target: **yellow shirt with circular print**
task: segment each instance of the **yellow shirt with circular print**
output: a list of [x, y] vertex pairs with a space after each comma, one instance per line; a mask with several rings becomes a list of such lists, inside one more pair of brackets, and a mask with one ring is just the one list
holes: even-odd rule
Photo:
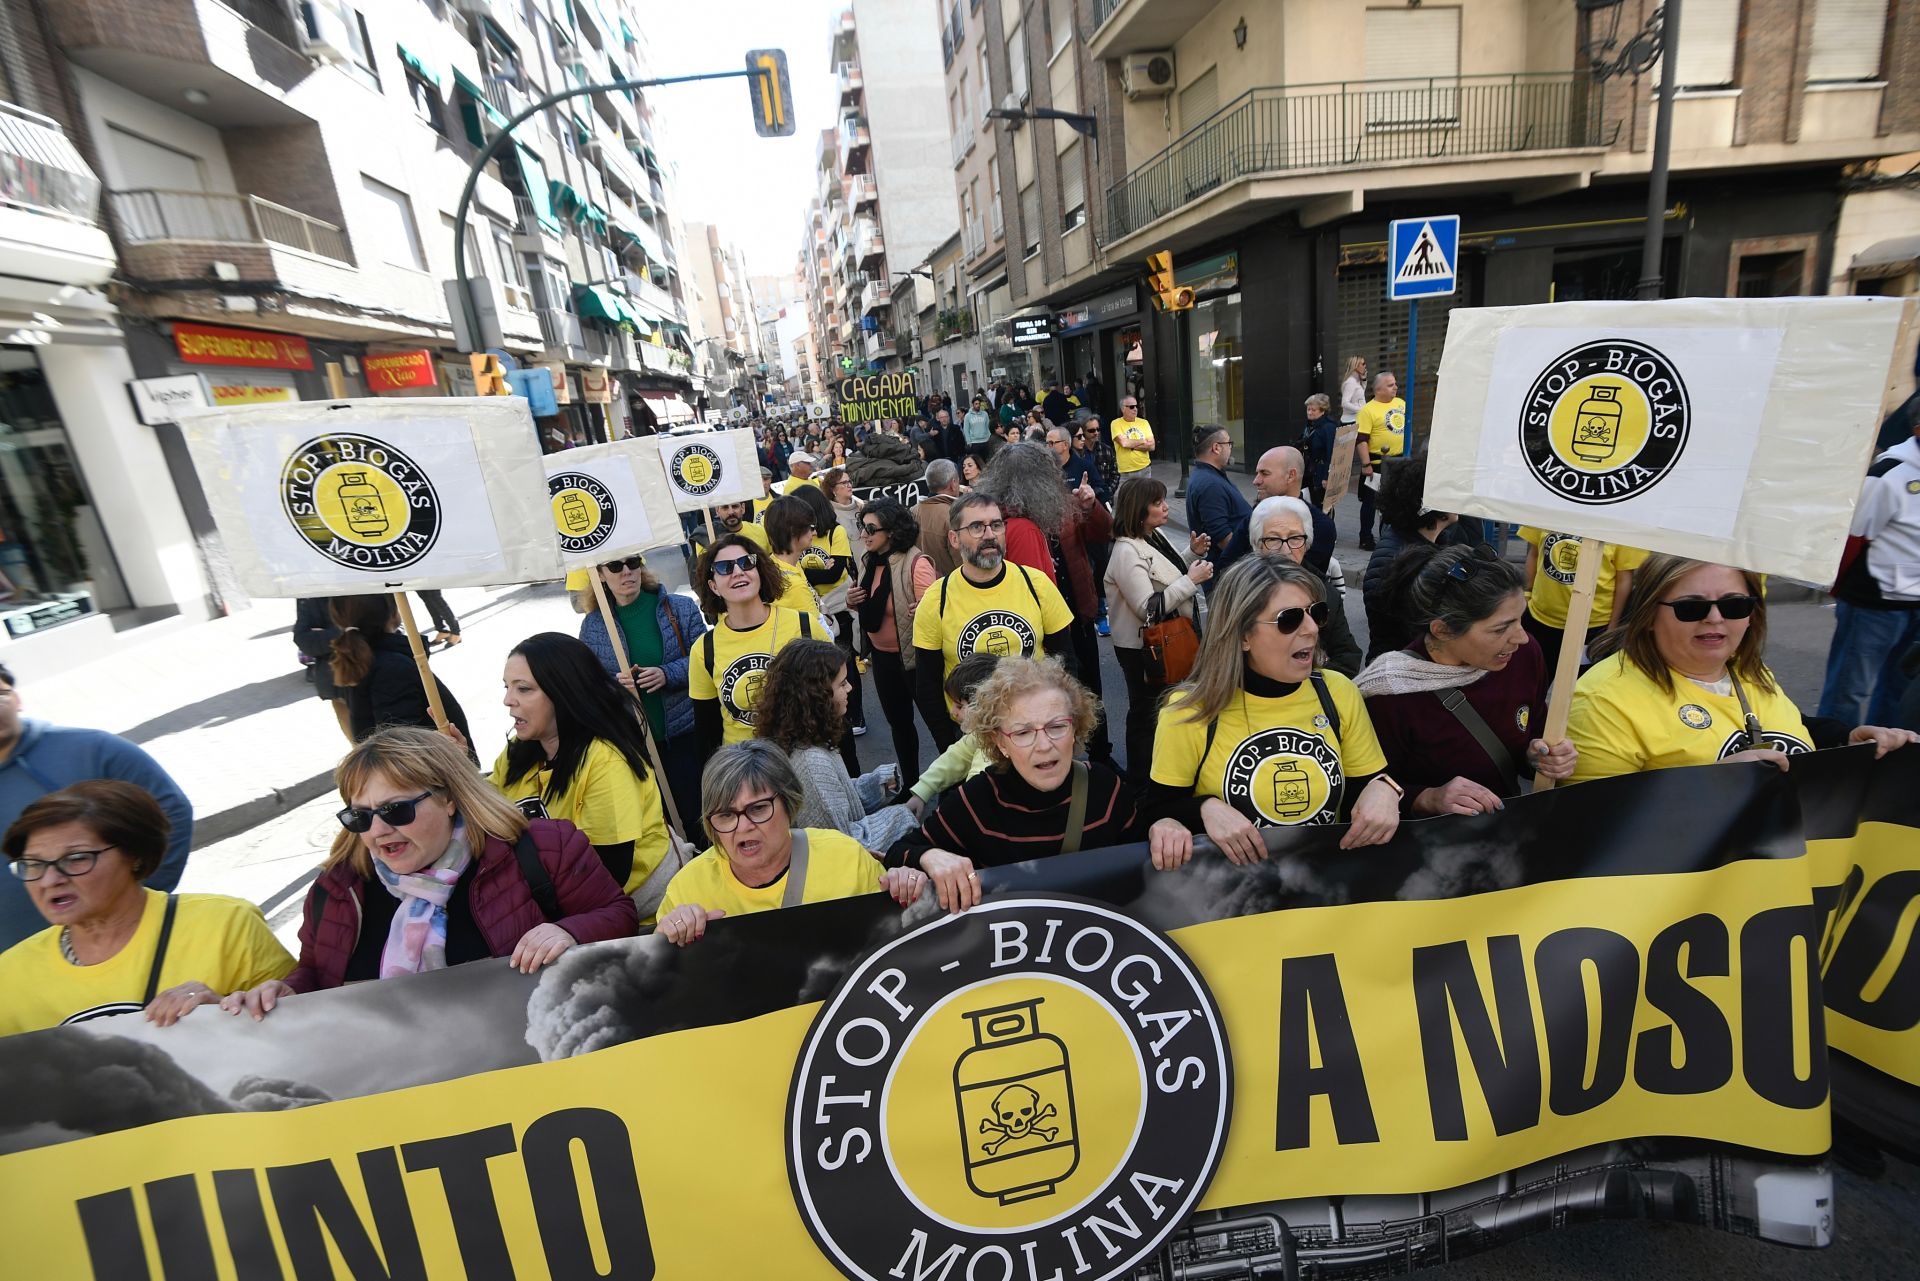
[[[1116, 470], [1123, 475], [1144, 469], [1151, 464], [1155, 439], [1150, 421], [1137, 417], [1130, 421], [1122, 417], [1111, 420], [1110, 433], [1114, 443]], [[1141, 447], [1134, 447], [1122, 442], [1137, 441]]]
[[[1663, 691], [1654, 680], [1619, 652], [1595, 664], [1577, 683], [1571, 702], [1567, 732], [1579, 755], [1572, 782], [1635, 772], [1714, 762], [1756, 745], [1748, 742], [1741, 705], [1734, 693], [1720, 694], [1677, 673], [1670, 673], [1673, 692]], [[1769, 691], [1744, 682], [1742, 686], [1765, 739], [1759, 746], [1794, 754], [1812, 751], [1812, 741], [1798, 709], [1776, 685]]]
[[[786, 891], [786, 873], [766, 887], [747, 886], [735, 878], [724, 854], [711, 846], [673, 876], [658, 910], [662, 917], [679, 905], [696, 904], [709, 911], [720, 910], [734, 916], [780, 908]], [[808, 863], [801, 902], [815, 903], [879, 891], [883, 869], [880, 861], [849, 835], [830, 829], [804, 829], [808, 837]]]
[[1377, 460], [1399, 456], [1406, 452], [1405, 424], [1406, 406], [1404, 399], [1396, 397], [1388, 403], [1371, 398], [1361, 409], [1356, 420], [1356, 436], [1367, 441], [1370, 459]]
[[595, 847], [629, 847], [630, 867], [609, 869], [629, 895], [640, 887], [657, 867], [667, 848], [667, 825], [658, 785], [650, 772], [646, 780], [636, 776], [615, 744], [599, 738], [588, 745], [564, 793], [547, 796], [553, 773], [545, 764], [508, 783], [508, 757], [504, 748], [490, 774], [491, 785], [529, 817], [570, 821]]
[[[1535, 575], [1528, 587], [1528, 609], [1535, 619], [1553, 629], [1565, 627], [1576, 568], [1579, 537], [1523, 526], [1518, 535], [1539, 549]], [[1647, 559], [1648, 553], [1625, 545], [1608, 542], [1602, 544], [1602, 555], [1589, 628], [1606, 626], [1612, 616], [1619, 573], [1635, 571]]]
[[[826, 640], [810, 606], [806, 614], [776, 605], [762, 624], [748, 631], [734, 631], [723, 615], [713, 628], [694, 644], [688, 671], [690, 699], [719, 700], [725, 743], [743, 742], [754, 737], [755, 708], [760, 690], [773, 657], [784, 644], [806, 635]], [[712, 638], [713, 664], [707, 665], [708, 637]]]
[[912, 642], [917, 649], [943, 651], [946, 675], [950, 675], [962, 657], [976, 653], [1029, 657], [1044, 652], [1044, 637], [1071, 626], [1073, 614], [1052, 579], [1025, 566], [1005, 560], [999, 578], [987, 586], [975, 585], [960, 568], [930, 586], [915, 613]]

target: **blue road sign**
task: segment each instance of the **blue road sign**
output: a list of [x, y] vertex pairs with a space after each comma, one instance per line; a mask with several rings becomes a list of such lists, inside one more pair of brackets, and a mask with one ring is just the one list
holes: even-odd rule
[[1390, 225], [1389, 250], [1388, 300], [1393, 301], [1452, 295], [1455, 291], [1458, 260], [1459, 218], [1456, 214], [1393, 221]]

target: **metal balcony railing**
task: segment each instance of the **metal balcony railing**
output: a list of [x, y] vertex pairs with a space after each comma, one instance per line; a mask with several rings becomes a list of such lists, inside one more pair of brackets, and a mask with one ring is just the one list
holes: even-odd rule
[[0, 100], [0, 204], [52, 214], [89, 224], [94, 223], [102, 186], [56, 120]]
[[249, 23], [289, 48], [297, 51], [303, 48], [302, 35], [288, 6], [281, 0], [219, 0], [228, 8], [236, 12]]
[[1091, 4], [1093, 19], [1092, 30], [1096, 30], [1103, 25], [1127, 0], [1091, 0]]
[[969, 113], [963, 112], [963, 119], [954, 129], [950, 136], [951, 163], [957, 168], [973, 148], [975, 141], [975, 128]]
[[1604, 122], [1602, 86], [1579, 73], [1517, 73], [1508, 75], [1333, 83], [1253, 89], [1235, 99], [1110, 188], [1103, 242], [1114, 242], [1224, 185], [1249, 175], [1373, 166], [1393, 161], [1448, 160], [1559, 149], [1605, 147], [1617, 136], [1620, 122]]
[[123, 239], [128, 244], [175, 241], [245, 244], [269, 243], [352, 264], [346, 233], [336, 225], [256, 196], [150, 189], [111, 191], [112, 208]]

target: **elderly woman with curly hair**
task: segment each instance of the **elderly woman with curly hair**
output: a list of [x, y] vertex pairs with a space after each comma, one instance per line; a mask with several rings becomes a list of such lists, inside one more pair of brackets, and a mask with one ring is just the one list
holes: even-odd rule
[[1184, 825], [1170, 818], [1149, 824], [1138, 810], [1132, 791], [1104, 763], [1075, 761], [1075, 749], [1092, 732], [1098, 709], [1096, 699], [1054, 659], [1005, 658], [975, 692], [964, 713], [963, 726], [979, 743], [992, 764], [941, 796], [917, 833], [901, 846], [906, 862], [931, 876], [942, 908], [960, 912], [981, 901], [976, 869], [1147, 839], [1156, 867], [1179, 866], [1191, 855], [1192, 835]]
[[918, 825], [912, 812], [903, 806], [884, 808], [901, 787], [900, 766], [891, 762], [854, 779], [836, 749], [844, 736], [851, 674], [845, 655], [833, 642], [800, 639], [783, 647], [768, 670], [755, 736], [781, 746], [801, 781], [803, 798], [792, 820], [802, 828], [832, 828], [848, 834], [870, 849], [884, 851]]

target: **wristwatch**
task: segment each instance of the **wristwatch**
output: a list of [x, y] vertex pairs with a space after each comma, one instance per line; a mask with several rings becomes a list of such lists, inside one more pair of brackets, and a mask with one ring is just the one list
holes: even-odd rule
[[1399, 798], [1404, 799], [1406, 794], [1403, 787], [1387, 773], [1381, 772], [1375, 776], [1375, 781], [1383, 782], [1391, 788]]

